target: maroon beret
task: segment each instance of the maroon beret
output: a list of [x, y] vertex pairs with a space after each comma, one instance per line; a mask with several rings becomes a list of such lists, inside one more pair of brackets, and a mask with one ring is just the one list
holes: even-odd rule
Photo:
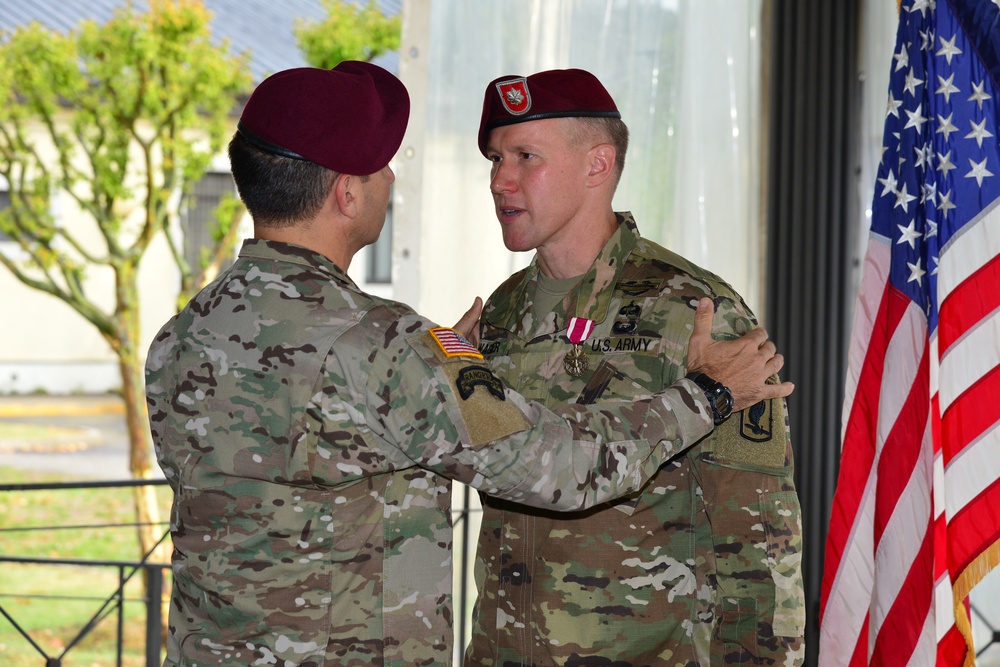
[[368, 175], [379, 171], [386, 166], [399, 148], [408, 122], [409, 98], [403, 83], [383, 68], [366, 62], [344, 61], [331, 70], [304, 67], [280, 71], [259, 84], [247, 102], [237, 127], [240, 134], [257, 147], [268, 152], [290, 158], [310, 161], [337, 172], [355, 175]]
[[491, 81], [486, 90], [478, 138], [479, 149], [485, 155], [490, 131], [495, 127], [548, 118], [571, 117], [602, 117], [621, 118], [620, 114], [611, 96], [597, 78], [589, 72], [579, 69], [546, 70], [526, 77], [514, 75], [503, 76]]

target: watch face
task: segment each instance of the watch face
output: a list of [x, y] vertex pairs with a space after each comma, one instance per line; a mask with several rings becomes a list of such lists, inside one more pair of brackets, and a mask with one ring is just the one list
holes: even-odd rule
[[728, 417], [732, 412], [734, 400], [729, 389], [719, 384], [720, 390], [716, 397], [716, 409], [723, 418]]

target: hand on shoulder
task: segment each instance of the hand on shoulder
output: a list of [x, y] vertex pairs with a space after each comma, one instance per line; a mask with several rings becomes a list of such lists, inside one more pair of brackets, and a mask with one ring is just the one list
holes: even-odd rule
[[732, 393], [735, 412], [747, 408], [762, 400], [785, 397], [791, 394], [795, 385], [790, 382], [769, 383], [768, 379], [776, 375], [783, 366], [784, 359], [763, 328], [754, 329], [738, 339], [721, 341], [714, 340], [711, 335], [714, 312], [714, 305], [710, 298], [701, 298], [695, 316], [693, 332], [689, 340], [688, 355], [688, 373], [702, 372], [728, 387]]

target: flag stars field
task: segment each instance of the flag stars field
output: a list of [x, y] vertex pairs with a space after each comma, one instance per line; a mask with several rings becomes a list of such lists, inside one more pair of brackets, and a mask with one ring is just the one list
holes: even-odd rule
[[[935, 94], [943, 95], [945, 99], [945, 103], [950, 103], [950, 98], [951, 94], [961, 92], [957, 87], [953, 85], [954, 77], [953, 73], [946, 81], [942, 76], [938, 75], [939, 87], [935, 92]], [[950, 123], [951, 116], [949, 116], [948, 120]]]
[[965, 176], [967, 178], [974, 178], [977, 180], [977, 184], [981, 187], [983, 183], [983, 179], [995, 175], [986, 168], [987, 157], [977, 164], [970, 157], [969, 161], [971, 169]]

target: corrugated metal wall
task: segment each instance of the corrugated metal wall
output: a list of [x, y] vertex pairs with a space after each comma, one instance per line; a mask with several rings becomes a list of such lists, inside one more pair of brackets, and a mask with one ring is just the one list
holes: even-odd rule
[[782, 376], [797, 384], [789, 403], [796, 460], [796, 481], [803, 507], [805, 584], [808, 603], [807, 665], [817, 665], [820, 586], [827, 525], [837, 475], [847, 347], [854, 301], [852, 274], [856, 267], [857, 151], [860, 117], [857, 69], [860, 0], [773, 0], [768, 4], [770, 36], [768, 155], [765, 221], [767, 237], [766, 326], [787, 360]]

